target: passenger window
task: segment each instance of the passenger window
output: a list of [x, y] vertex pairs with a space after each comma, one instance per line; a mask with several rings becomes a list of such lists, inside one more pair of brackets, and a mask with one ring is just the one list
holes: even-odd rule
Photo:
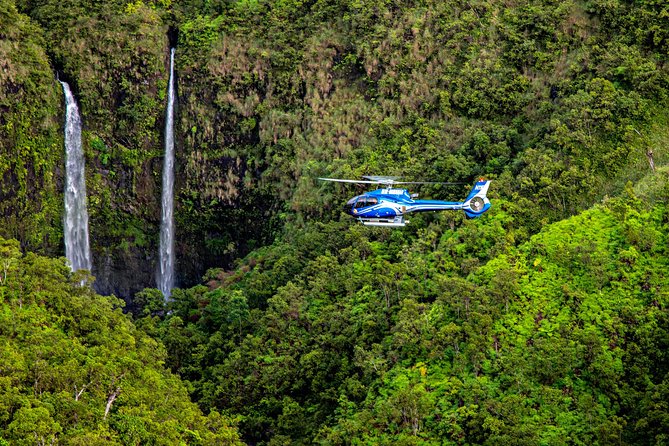
[[366, 197], [358, 199], [358, 200], [355, 205], [355, 208], [359, 208], [366, 207], [374, 205], [378, 203], [378, 199], [374, 197]]

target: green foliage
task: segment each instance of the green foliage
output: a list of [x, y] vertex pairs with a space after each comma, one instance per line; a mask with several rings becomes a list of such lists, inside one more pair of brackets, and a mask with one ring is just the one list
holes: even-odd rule
[[164, 309], [165, 298], [160, 290], [148, 288], [134, 295], [133, 304], [138, 307], [137, 314], [143, 316], [154, 315], [163, 311]]
[[666, 326], [667, 252], [665, 248], [666, 208], [663, 204], [647, 205], [632, 194], [552, 225], [518, 246], [513, 238], [515, 223], [502, 202], [477, 222], [457, 220], [454, 230], [446, 229], [448, 216], [437, 216], [432, 224], [402, 232], [331, 223], [308, 226], [248, 258], [236, 272], [212, 272], [209, 287], [180, 291], [160, 329], [170, 352], [169, 364], [191, 383], [200, 405], [242, 414], [240, 427], [246, 440], [266, 444], [318, 442], [324, 444], [507, 444], [607, 444], [612, 443], [661, 444], [666, 408], [660, 402], [666, 383]]
[[[667, 13], [664, 2], [595, 0], [371, 2], [347, 1], [110, 1], [0, 0], [0, 233], [20, 241], [0, 243], [3, 348], [0, 381], [0, 443], [59, 442], [75, 444], [232, 443], [237, 437], [223, 413], [238, 414], [244, 438], [251, 443], [482, 444], [663, 444], [667, 432], [666, 287], [666, 171], [668, 132]], [[402, 231], [364, 228], [341, 218], [339, 204], [356, 191], [314, 181], [317, 176], [353, 177], [369, 174], [399, 174], [414, 180], [466, 181], [484, 175], [494, 179], [493, 210], [481, 220], [468, 221], [458, 214], [419, 215]], [[91, 229], [98, 285], [107, 292], [136, 293], [133, 309], [140, 331], [121, 315], [115, 299], [99, 298], [63, 265], [31, 254], [20, 257], [21, 247], [61, 254], [62, 177], [61, 92], [52, 76], [54, 68], [72, 84], [83, 114]], [[229, 266], [249, 250], [254, 252], [234, 268], [209, 271], [206, 285], [175, 291], [168, 305], [152, 288], [159, 216], [163, 116], [167, 84], [168, 27], [177, 38], [178, 103], [176, 213], [180, 281], [195, 283], [208, 266]], [[205, 419], [187, 400], [184, 386], [158, 365], [162, 361], [185, 379], [192, 396], [210, 415]], [[467, 191], [427, 185], [421, 194], [461, 198]], [[646, 177], [653, 159], [657, 174]]]
[[3, 270], [0, 286], [0, 327], [2, 368], [0, 372], [0, 436], [13, 444], [48, 444], [60, 442], [70, 444], [240, 444], [229, 419], [213, 412], [206, 418], [190, 401], [182, 382], [161, 366], [165, 353], [162, 345], [137, 329], [121, 311], [121, 302], [117, 298], [97, 296], [86, 282], [92, 281], [92, 277], [70, 272], [63, 259], [53, 260], [31, 254], [21, 255], [16, 242], [0, 239]]

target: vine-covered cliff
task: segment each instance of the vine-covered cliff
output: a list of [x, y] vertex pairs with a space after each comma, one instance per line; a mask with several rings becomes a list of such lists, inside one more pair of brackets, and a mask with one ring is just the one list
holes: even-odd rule
[[[553, 1], [509, 4], [495, 1], [454, 2], [269, 2], [73, 1], [33, 0], [15, 5], [13, 0], [3, 0], [2, 88], [3, 212], [2, 234], [18, 238], [24, 247], [47, 253], [61, 253], [62, 100], [56, 75], [70, 82], [82, 107], [94, 262], [99, 291], [127, 296], [155, 282], [163, 130], [169, 47], [177, 46], [178, 103], [176, 212], [178, 284], [195, 284], [208, 267], [226, 264], [250, 250], [272, 241], [286, 219], [330, 218], [347, 192], [315, 183], [316, 175], [351, 176], [367, 173], [400, 174], [413, 179], [468, 181], [482, 174], [495, 179], [497, 192], [518, 204], [514, 212], [525, 217], [527, 234], [535, 232], [543, 223], [559, 219], [621, 189], [627, 179], [641, 178], [649, 169], [649, 152], [658, 165], [665, 160], [667, 66], [664, 6], [654, 3]], [[458, 192], [427, 188], [434, 195]]]

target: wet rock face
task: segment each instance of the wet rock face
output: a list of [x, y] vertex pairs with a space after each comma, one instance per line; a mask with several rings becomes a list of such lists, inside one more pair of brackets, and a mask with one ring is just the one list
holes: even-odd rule
[[108, 295], [114, 295], [125, 300], [127, 304], [132, 304], [132, 296], [143, 289], [155, 286], [155, 269], [156, 259], [143, 249], [133, 248], [125, 250], [100, 248], [94, 251], [96, 262], [92, 271], [96, 279], [94, 287], [99, 294]]
[[[232, 56], [222, 51], [211, 65], [197, 48], [178, 47], [179, 31], [169, 25], [159, 13], [139, 2], [123, 4], [122, 13], [103, 2], [78, 11], [75, 18], [49, 0], [21, 8], [31, 19], [14, 11], [0, 19], [16, 49], [0, 58], [0, 68], [16, 68], [0, 81], [0, 236], [18, 239], [23, 249], [53, 256], [64, 255], [63, 229], [65, 172], [63, 130], [64, 114], [62, 92], [54, 76], [68, 82], [78, 103], [82, 122], [81, 141], [85, 162], [92, 272], [96, 277], [96, 290], [102, 294], [113, 294], [130, 302], [136, 292], [156, 285], [161, 204], [161, 179], [170, 47], [184, 48], [183, 62], [177, 55], [175, 70], [178, 97], [175, 113], [175, 178], [174, 193], [175, 241], [175, 287], [186, 287], [199, 283], [209, 267], [227, 267], [250, 250], [271, 241], [272, 216], [280, 206], [276, 194], [258, 180], [265, 168], [259, 134], [262, 119], [255, 110], [264, 96], [265, 58], [258, 56], [251, 65], [243, 45], [234, 45]], [[250, 81], [241, 76], [250, 65], [260, 70]], [[214, 85], [211, 76], [219, 76], [221, 83]]]
[[[177, 170], [175, 206], [175, 287], [189, 287], [201, 282], [203, 276], [209, 268], [230, 268], [235, 260], [257, 247], [270, 242], [274, 222], [272, 208], [276, 201], [273, 196], [255, 190], [240, 188], [238, 198], [225, 203], [207, 204], [198, 200], [193, 204], [190, 200], [194, 191], [189, 192], [178, 182], [181, 175]], [[92, 223], [91, 244], [93, 251], [93, 274], [96, 278], [95, 288], [98, 293], [105, 295], [113, 294], [130, 304], [134, 295], [145, 288], [157, 286], [156, 279], [158, 256], [160, 213], [157, 204], [160, 199], [160, 187], [151, 173], [160, 161], [157, 157], [154, 163], [149, 163], [143, 174], [135, 179], [135, 195], [127, 202], [114, 204], [109, 218], [121, 219], [122, 223], [113, 223], [98, 218]], [[231, 161], [227, 167], [237, 165]], [[119, 180], [128, 175], [118, 175]], [[199, 192], [204, 193], [203, 187]]]

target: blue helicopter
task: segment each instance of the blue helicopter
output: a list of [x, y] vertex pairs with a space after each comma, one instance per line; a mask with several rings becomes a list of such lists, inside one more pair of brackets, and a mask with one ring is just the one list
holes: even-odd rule
[[489, 180], [480, 179], [463, 202], [452, 202], [436, 200], [416, 200], [419, 194], [410, 194], [406, 189], [396, 188], [392, 186], [403, 184], [461, 184], [459, 183], [425, 182], [411, 182], [397, 181], [397, 177], [373, 176], [363, 176], [364, 180], [355, 180], [331, 178], [319, 178], [319, 180], [337, 182], [363, 184], [375, 184], [383, 186], [382, 188], [357, 196], [349, 200], [344, 206], [344, 212], [354, 217], [364, 225], [375, 226], [401, 227], [406, 225], [405, 215], [412, 212], [419, 212], [453, 210], [463, 210], [468, 218], [477, 218], [490, 208], [491, 204], [486, 195], [490, 184]]

